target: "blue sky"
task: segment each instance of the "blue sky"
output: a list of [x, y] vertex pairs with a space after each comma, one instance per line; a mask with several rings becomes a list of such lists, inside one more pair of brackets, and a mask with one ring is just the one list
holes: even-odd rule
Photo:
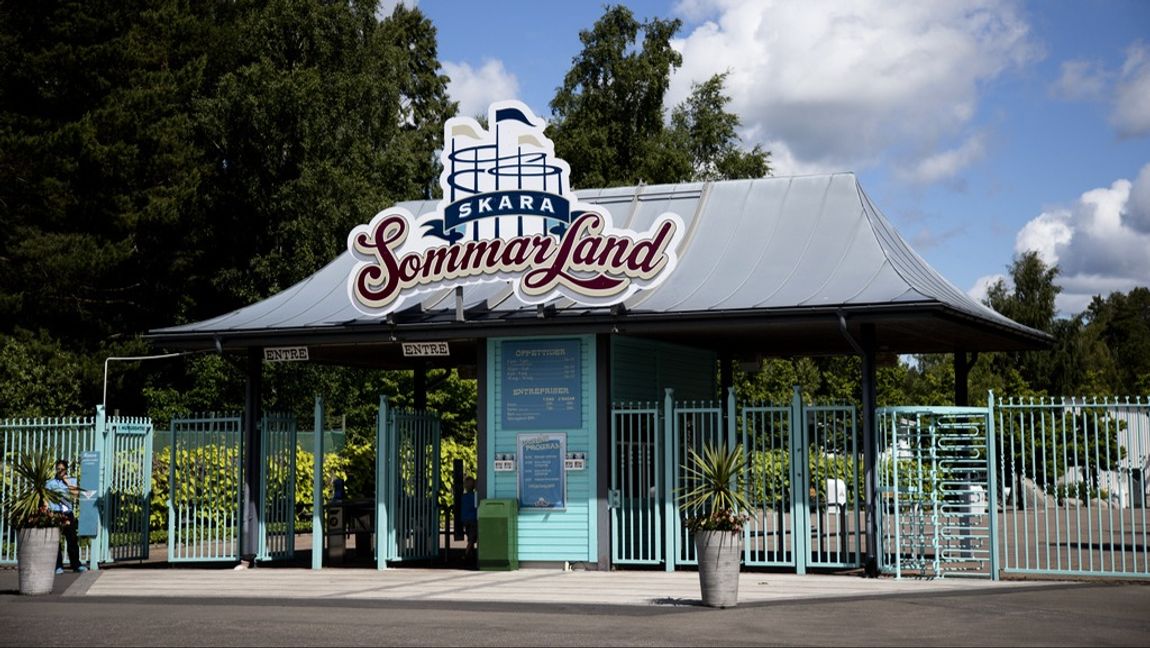
[[[1020, 251], [1032, 249], [1061, 267], [1059, 307], [1065, 315], [1081, 311], [1093, 295], [1150, 284], [1150, 1], [1038, 1], [978, 0], [916, 2], [723, 0], [643, 0], [625, 3], [639, 16], [683, 19], [675, 45], [685, 60], [673, 79], [669, 106], [684, 98], [692, 83], [727, 69], [731, 109], [741, 116], [743, 142], [771, 149], [777, 175], [854, 171], [870, 196], [917, 251], [955, 285], [979, 297]], [[451, 79], [450, 92], [465, 114], [481, 114], [491, 100], [520, 98], [542, 116], [580, 46], [578, 35], [603, 13], [600, 2], [420, 0], [417, 5], [438, 28], [440, 60]]]

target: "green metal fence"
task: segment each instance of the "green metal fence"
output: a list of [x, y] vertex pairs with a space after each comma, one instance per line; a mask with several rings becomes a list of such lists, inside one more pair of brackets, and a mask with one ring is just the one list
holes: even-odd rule
[[661, 407], [659, 403], [622, 402], [614, 404], [612, 421], [610, 508], [612, 562], [616, 564], [655, 565], [664, 563], [664, 512], [663, 497], [666, 472], [662, 459], [664, 455], [661, 422]]
[[793, 403], [783, 406], [756, 404], [744, 406], [741, 410], [742, 442], [747, 453], [749, 466], [748, 495], [753, 507], [747, 526], [743, 560], [744, 565], [767, 567], [796, 567], [795, 530], [796, 512], [803, 511], [803, 502], [797, 499], [802, 493], [802, 489], [792, 489], [791, 485], [800, 481], [795, 471], [801, 462], [791, 462], [791, 448], [795, 446], [793, 421], [799, 419]]
[[1001, 531], [999, 545], [1004, 573], [1145, 578], [1150, 575], [1147, 502], [1150, 467], [1150, 399], [1059, 398], [1055, 399], [1009, 399], [998, 404], [995, 411], [999, 452], [995, 468], [1000, 488], [995, 494], [1001, 506]]
[[[723, 403], [701, 401], [673, 402], [670, 390], [666, 396], [668, 412], [664, 422], [671, 427], [668, 436], [671, 440], [669, 456], [670, 465], [668, 471], [672, 478], [669, 485], [671, 489], [668, 498], [673, 505], [678, 494], [691, 491], [695, 486], [691, 475], [685, 467], [691, 450], [701, 453], [706, 444], [734, 446], [734, 426], [725, 424]], [[685, 509], [675, 506], [675, 516], [668, 516], [669, 536], [673, 539], [674, 565], [697, 565], [696, 551], [691, 534], [686, 525], [686, 519], [699, 515], [701, 511]], [[729, 400], [733, 408], [733, 392]]]
[[806, 523], [798, 535], [799, 554], [806, 557], [806, 566], [819, 568], [856, 567], [862, 565], [865, 545], [863, 512], [865, 499], [863, 495], [863, 454], [861, 431], [855, 409], [849, 405], [803, 405], [800, 401], [802, 446], [801, 453], [807, 460], [796, 467], [803, 472], [795, 476], [802, 485], [800, 492], [805, 498], [805, 515], [798, 513], [795, 518]]
[[441, 421], [435, 413], [390, 408], [386, 397], [382, 397], [377, 424], [376, 516], [375, 525], [377, 531], [376, 554], [378, 568], [383, 569], [388, 561], [406, 561], [430, 559], [439, 556], [439, 511], [438, 506]]
[[239, 414], [203, 413], [171, 419], [169, 447], [168, 560], [174, 562], [234, 561], [239, 559], [241, 471], [242, 465], [241, 448], [242, 418]]
[[104, 449], [102, 456], [111, 459], [100, 462], [104, 473], [104, 483], [109, 485], [104, 497], [104, 526], [108, 531], [103, 535], [105, 560], [115, 561], [144, 560], [149, 557], [149, 536], [152, 488], [153, 426], [149, 417], [108, 417], [106, 424], [107, 434], [103, 435]]
[[732, 390], [723, 402], [675, 402], [670, 390], [662, 403], [615, 403], [612, 410], [611, 481], [609, 496], [613, 564], [625, 565], [662, 565], [668, 570], [697, 563], [685, 521], [697, 512], [680, 510], [674, 494], [691, 489], [690, 476], [683, 468], [690, 449], [699, 450], [707, 443], [742, 444], [748, 460], [746, 489], [753, 506], [745, 528], [743, 564], [760, 567], [794, 567], [801, 573], [808, 567], [850, 567], [862, 565], [865, 540], [862, 535], [861, 441], [855, 410], [850, 406], [804, 404], [796, 388], [791, 403], [784, 405], [751, 404], [738, 407]]
[[[171, 419], [169, 438], [168, 561], [173, 562], [235, 561], [240, 558], [242, 470], [242, 416], [236, 413], [204, 413]], [[261, 421], [261, 467], [259, 500], [263, 503], [263, 518], [260, 523], [257, 560], [290, 559], [295, 553], [295, 520], [296, 420], [291, 414], [267, 413]]]
[[[0, 540], [0, 564], [15, 564], [17, 560], [16, 530], [7, 526], [6, 502], [14, 491], [21, 486], [14, 473], [10, 464], [22, 453], [49, 449], [54, 457], [63, 458], [71, 464], [69, 474], [77, 479], [80, 453], [97, 449], [95, 417], [58, 417], [54, 418], [21, 418], [0, 420], [0, 459], [3, 463], [2, 481], [0, 485]], [[81, 562], [89, 562], [89, 546], [85, 543], [81, 548]]]
[[[99, 451], [101, 472], [97, 497], [97, 509], [100, 515], [99, 535], [81, 543], [81, 561], [88, 564], [94, 552], [100, 562], [144, 559], [148, 556], [149, 538], [149, 502], [151, 495], [151, 455], [153, 432], [151, 420], [139, 417], [106, 417], [101, 405], [93, 417], [25, 418], [0, 420], [0, 460], [2, 467], [0, 482], [0, 514], [9, 496], [19, 485], [8, 464], [22, 452], [49, 449], [52, 455], [70, 462], [70, 476], [80, 480], [80, 454]], [[16, 560], [16, 534], [0, 517], [0, 564], [14, 564]]]
[[289, 559], [294, 556], [295, 542], [295, 483], [297, 448], [297, 425], [294, 415], [278, 413], [270, 413], [264, 416], [261, 429], [263, 458], [260, 463], [261, 471], [261, 498], [264, 508], [258, 555], [258, 560], [278, 560]]

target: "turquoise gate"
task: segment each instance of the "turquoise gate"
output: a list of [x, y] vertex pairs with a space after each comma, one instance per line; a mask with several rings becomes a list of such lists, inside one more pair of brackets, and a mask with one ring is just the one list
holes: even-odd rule
[[440, 420], [435, 413], [390, 408], [386, 397], [381, 397], [377, 427], [376, 493], [376, 560], [378, 569], [384, 569], [388, 561], [407, 561], [431, 559], [439, 555], [440, 515], [438, 501], [440, 482]]
[[732, 391], [724, 403], [676, 402], [669, 391], [663, 403], [615, 403], [612, 414], [611, 481], [609, 493], [612, 563], [623, 565], [662, 565], [667, 569], [695, 563], [694, 549], [684, 522], [688, 514], [677, 507], [674, 494], [690, 487], [682, 467], [689, 448], [698, 450], [706, 443], [741, 443], [748, 456], [747, 493], [754, 506], [744, 532], [744, 565], [791, 567], [802, 573], [808, 567], [856, 567], [863, 563], [862, 476], [861, 443], [855, 410], [850, 406], [805, 405], [797, 388], [789, 405], [737, 405]]
[[261, 447], [264, 459], [260, 462], [261, 476], [261, 498], [264, 508], [264, 516], [262, 520], [258, 555], [258, 560], [287, 560], [295, 556], [295, 492], [297, 445], [297, 423], [295, 417], [288, 414], [276, 413], [267, 415], [263, 418], [261, 430]]
[[[78, 479], [81, 453], [99, 451], [101, 471], [97, 508], [100, 512], [100, 534], [81, 546], [81, 562], [89, 562], [94, 550], [100, 562], [144, 559], [148, 557], [153, 429], [150, 419], [138, 417], [105, 417], [103, 406], [98, 406], [95, 417], [35, 418], [0, 420], [0, 459], [3, 463], [3, 473], [0, 485], [0, 512], [16, 484], [8, 463], [22, 452], [49, 449], [54, 456], [68, 461], [72, 467], [69, 474]], [[0, 514], [0, 564], [16, 564], [16, 531], [8, 527]]]
[[995, 417], [998, 458], [995, 467], [999, 488], [995, 494], [1001, 508], [998, 546], [1004, 573], [1147, 578], [1150, 572], [1150, 518], [1147, 514], [1150, 479], [1150, 399], [1046, 398], [1042, 399], [1008, 399], [996, 405]]
[[950, 407], [881, 407], [876, 413], [881, 451], [878, 470], [879, 570], [897, 577], [908, 576], [937, 578], [949, 576], [973, 576], [998, 578], [997, 553], [994, 541], [998, 513], [990, 495], [995, 491], [993, 425], [990, 408]]
[[[172, 419], [170, 429], [168, 519], [168, 561], [173, 562], [235, 561], [240, 559], [240, 495], [242, 491], [242, 416], [238, 414], [207, 413]], [[289, 559], [294, 555], [294, 498], [296, 447], [296, 423], [293, 416], [269, 412], [261, 421], [261, 501], [264, 507], [257, 558], [261, 560]]]
[[242, 458], [241, 454], [242, 418], [239, 414], [203, 413], [181, 418], [173, 418], [170, 425], [168, 520], [168, 562], [207, 561], [233, 561], [239, 559], [239, 520]]
[[[142, 417], [111, 417], [105, 420], [102, 457], [112, 457], [111, 461], [102, 461], [101, 466], [104, 473], [101, 483], [108, 484], [104, 497], [103, 518], [106, 531], [101, 537], [104, 561], [146, 560], [149, 556], [154, 428], [150, 419]], [[103, 413], [97, 410], [97, 430]]]

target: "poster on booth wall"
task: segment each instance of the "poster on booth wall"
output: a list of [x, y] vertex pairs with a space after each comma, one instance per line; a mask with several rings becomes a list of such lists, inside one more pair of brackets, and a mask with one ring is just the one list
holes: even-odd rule
[[540, 434], [521, 434], [517, 436], [518, 460], [518, 491], [519, 509], [542, 511], [566, 510], [566, 478], [564, 466], [564, 460], [566, 456], [566, 433], [542, 433]]
[[582, 389], [581, 342], [577, 339], [509, 340], [502, 344], [502, 427], [506, 430], [533, 431], [552, 429], [574, 429], [582, 426]]

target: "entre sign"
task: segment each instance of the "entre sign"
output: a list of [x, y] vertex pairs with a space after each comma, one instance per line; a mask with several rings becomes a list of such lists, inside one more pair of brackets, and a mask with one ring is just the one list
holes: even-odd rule
[[621, 302], [638, 291], [659, 285], [677, 264], [676, 250], [685, 230], [679, 215], [668, 212], [657, 217], [645, 231], [616, 228], [607, 209], [579, 201], [569, 188], [570, 169], [566, 162], [554, 156], [554, 145], [544, 134], [545, 123], [522, 103], [509, 101], [490, 105], [488, 120], [493, 130], [485, 130], [471, 117], [455, 117], [446, 122], [440, 185], [444, 194], [435, 211], [417, 216], [398, 206], [383, 211], [350, 232], [347, 247], [357, 262], [348, 278], [349, 297], [357, 309], [370, 316], [385, 316], [416, 295], [444, 288], [510, 280], [520, 301], [539, 305], [562, 295], [585, 305], [606, 306]]
[[450, 356], [449, 342], [405, 342], [401, 344], [404, 357], [439, 357]]
[[273, 347], [264, 349], [264, 362], [270, 362], [301, 361], [309, 361], [308, 347], [304, 346], [298, 347]]

